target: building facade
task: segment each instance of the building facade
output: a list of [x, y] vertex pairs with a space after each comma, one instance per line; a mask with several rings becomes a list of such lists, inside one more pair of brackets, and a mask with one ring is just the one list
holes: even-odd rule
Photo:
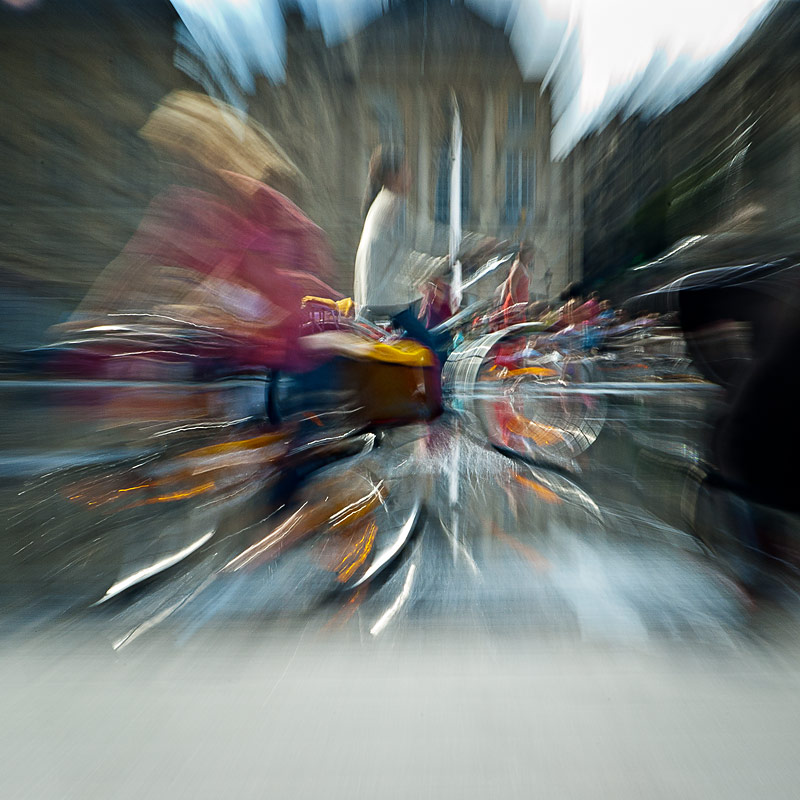
[[[575, 264], [563, 167], [550, 158], [550, 99], [538, 82], [522, 79], [505, 33], [448, 0], [409, 1], [390, 5], [388, 12], [342, 44], [327, 48], [319, 30], [307, 26], [300, 14], [287, 12], [287, 80], [277, 86], [260, 77], [247, 111], [276, 137], [306, 176], [295, 200], [329, 234], [337, 262], [336, 288], [349, 292], [362, 220], [360, 210], [371, 149], [384, 140], [404, 143], [415, 177], [410, 204], [417, 248], [439, 254], [446, 252], [449, 209], [450, 133], [455, 96], [463, 125], [462, 228], [500, 238], [532, 240], [537, 253], [533, 284], [547, 280], [554, 290], [566, 280]], [[5, 78], [0, 97], [8, 122], [0, 134], [0, 156], [6, 177], [0, 199], [7, 232], [0, 241], [0, 268], [7, 283], [11, 274], [74, 303], [125, 244], [152, 197], [168, 178], [137, 133], [162, 96], [177, 88], [202, 88], [176, 66], [175, 13], [168, 0], [142, 0], [135, 4], [114, 0], [51, 0], [22, 11], [0, 6], [0, 60]]]
[[18, 10], [0, 2], [0, 106], [5, 121], [0, 136], [0, 163], [4, 177], [0, 184], [0, 291], [14, 289], [70, 308], [79, 300], [101, 269], [117, 255], [138, 225], [145, 208], [167, 179], [151, 150], [137, 133], [161, 98], [174, 88], [197, 88], [173, 65], [175, 12], [164, 0], [142, 0], [134, 4], [113, 0], [50, 0]]
[[448, 244], [452, 114], [456, 100], [463, 129], [461, 217], [463, 229], [503, 239], [529, 239], [536, 249], [534, 281], [543, 292], [546, 280], [552, 289], [564, 283], [570, 274], [569, 212], [562, 165], [551, 158], [550, 143], [552, 125], [549, 94], [539, 82], [523, 80], [504, 32], [479, 19], [462, 5], [430, 0], [426, 3], [412, 1], [400, 3], [344, 44], [326, 49], [318, 31], [308, 29], [299, 16], [289, 18], [287, 84], [273, 87], [262, 80], [250, 110], [275, 136], [314, 184], [301, 203], [330, 235], [340, 267], [340, 289], [348, 291], [362, 222], [360, 211], [371, 150], [382, 142], [403, 143], [415, 178], [410, 200], [417, 249], [444, 254]]
[[565, 163], [577, 196], [571, 199], [571, 208], [580, 208], [580, 224], [573, 225], [573, 236], [582, 238], [583, 272], [589, 283], [602, 283], [622, 277], [632, 267], [647, 262], [686, 237], [722, 233], [722, 240], [736, 243], [709, 253], [707, 266], [800, 250], [798, 210], [800, 206], [800, 86], [796, 79], [800, 65], [800, 4], [781, 1], [730, 58], [700, 89], [670, 111], [654, 118], [620, 114], [577, 144]]

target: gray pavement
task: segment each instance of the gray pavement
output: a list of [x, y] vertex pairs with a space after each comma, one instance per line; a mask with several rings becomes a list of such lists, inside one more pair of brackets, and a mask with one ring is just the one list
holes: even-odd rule
[[50, 598], [8, 605], [0, 629], [0, 705], [3, 709], [1, 798], [302, 797], [792, 798], [798, 796], [798, 606], [788, 585], [780, 604], [754, 610], [720, 568], [681, 530], [653, 514], [641, 497], [673, 486], [662, 471], [657, 481], [629, 469], [613, 426], [573, 478], [511, 462], [448, 418], [433, 427], [394, 433], [389, 452], [409, 451], [402, 464], [424, 493], [426, 510], [415, 537], [389, 572], [360, 591], [332, 594], [315, 580], [313, 545], [299, 548], [268, 567], [223, 576], [216, 573], [225, 548], [209, 546], [190, 561], [135, 592], [94, 610]]
[[476, 628], [459, 632], [428, 629], [424, 634], [378, 639], [289, 627], [247, 625], [210, 628], [181, 646], [166, 628], [135, 649], [115, 654], [92, 630], [70, 630], [69, 635], [27, 638], [8, 648], [0, 661], [3, 712], [1, 796], [18, 798], [419, 797], [708, 798], [797, 797], [798, 654], [733, 650], [727, 652], [621, 649], [524, 637], [500, 640]]

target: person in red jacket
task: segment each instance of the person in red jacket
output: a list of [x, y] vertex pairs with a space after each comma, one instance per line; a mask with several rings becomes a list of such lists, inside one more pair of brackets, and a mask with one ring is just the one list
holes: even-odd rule
[[298, 170], [264, 129], [219, 102], [197, 92], [179, 91], [166, 96], [142, 130], [142, 135], [173, 168], [176, 180], [152, 202], [139, 227], [119, 257], [105, 270], [78, 310], [78, 319], [113, 313], [162, 313], [190, 323], [208, 324], [229, 334], [231, 358], [277, 369], [292, 368], [300, 356], [297, 342], [302, 322], [302, 298], [307, 295], [336, 297], [321, 279], [333, 273], [333, 257], [325, 235], [289, 198], [274, 187], [297, 187], [302, 179]]

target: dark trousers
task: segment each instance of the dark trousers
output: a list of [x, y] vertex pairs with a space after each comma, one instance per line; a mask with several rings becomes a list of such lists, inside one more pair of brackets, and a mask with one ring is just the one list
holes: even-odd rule
[[440, 368], [444, 364], [447, 354], [447, 345], [446, 336], [435, 335], [429, 331], [415, 313], [415, 308], [411, 306], [392, 316], [391, 320], [394, 327], [404, 330], [408, 338], [414, 340], [433, 351], [439, 361]]

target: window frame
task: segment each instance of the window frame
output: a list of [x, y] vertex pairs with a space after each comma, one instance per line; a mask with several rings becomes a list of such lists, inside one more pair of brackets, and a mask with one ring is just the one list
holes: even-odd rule
[[506, 150], [505, 161], [504, 221], [508, 224], [513, 225], [517, 224], [524, 209], [528, 218], [535, 205], [536, 181], [536, 155], [532, 147], [514, 147]]

